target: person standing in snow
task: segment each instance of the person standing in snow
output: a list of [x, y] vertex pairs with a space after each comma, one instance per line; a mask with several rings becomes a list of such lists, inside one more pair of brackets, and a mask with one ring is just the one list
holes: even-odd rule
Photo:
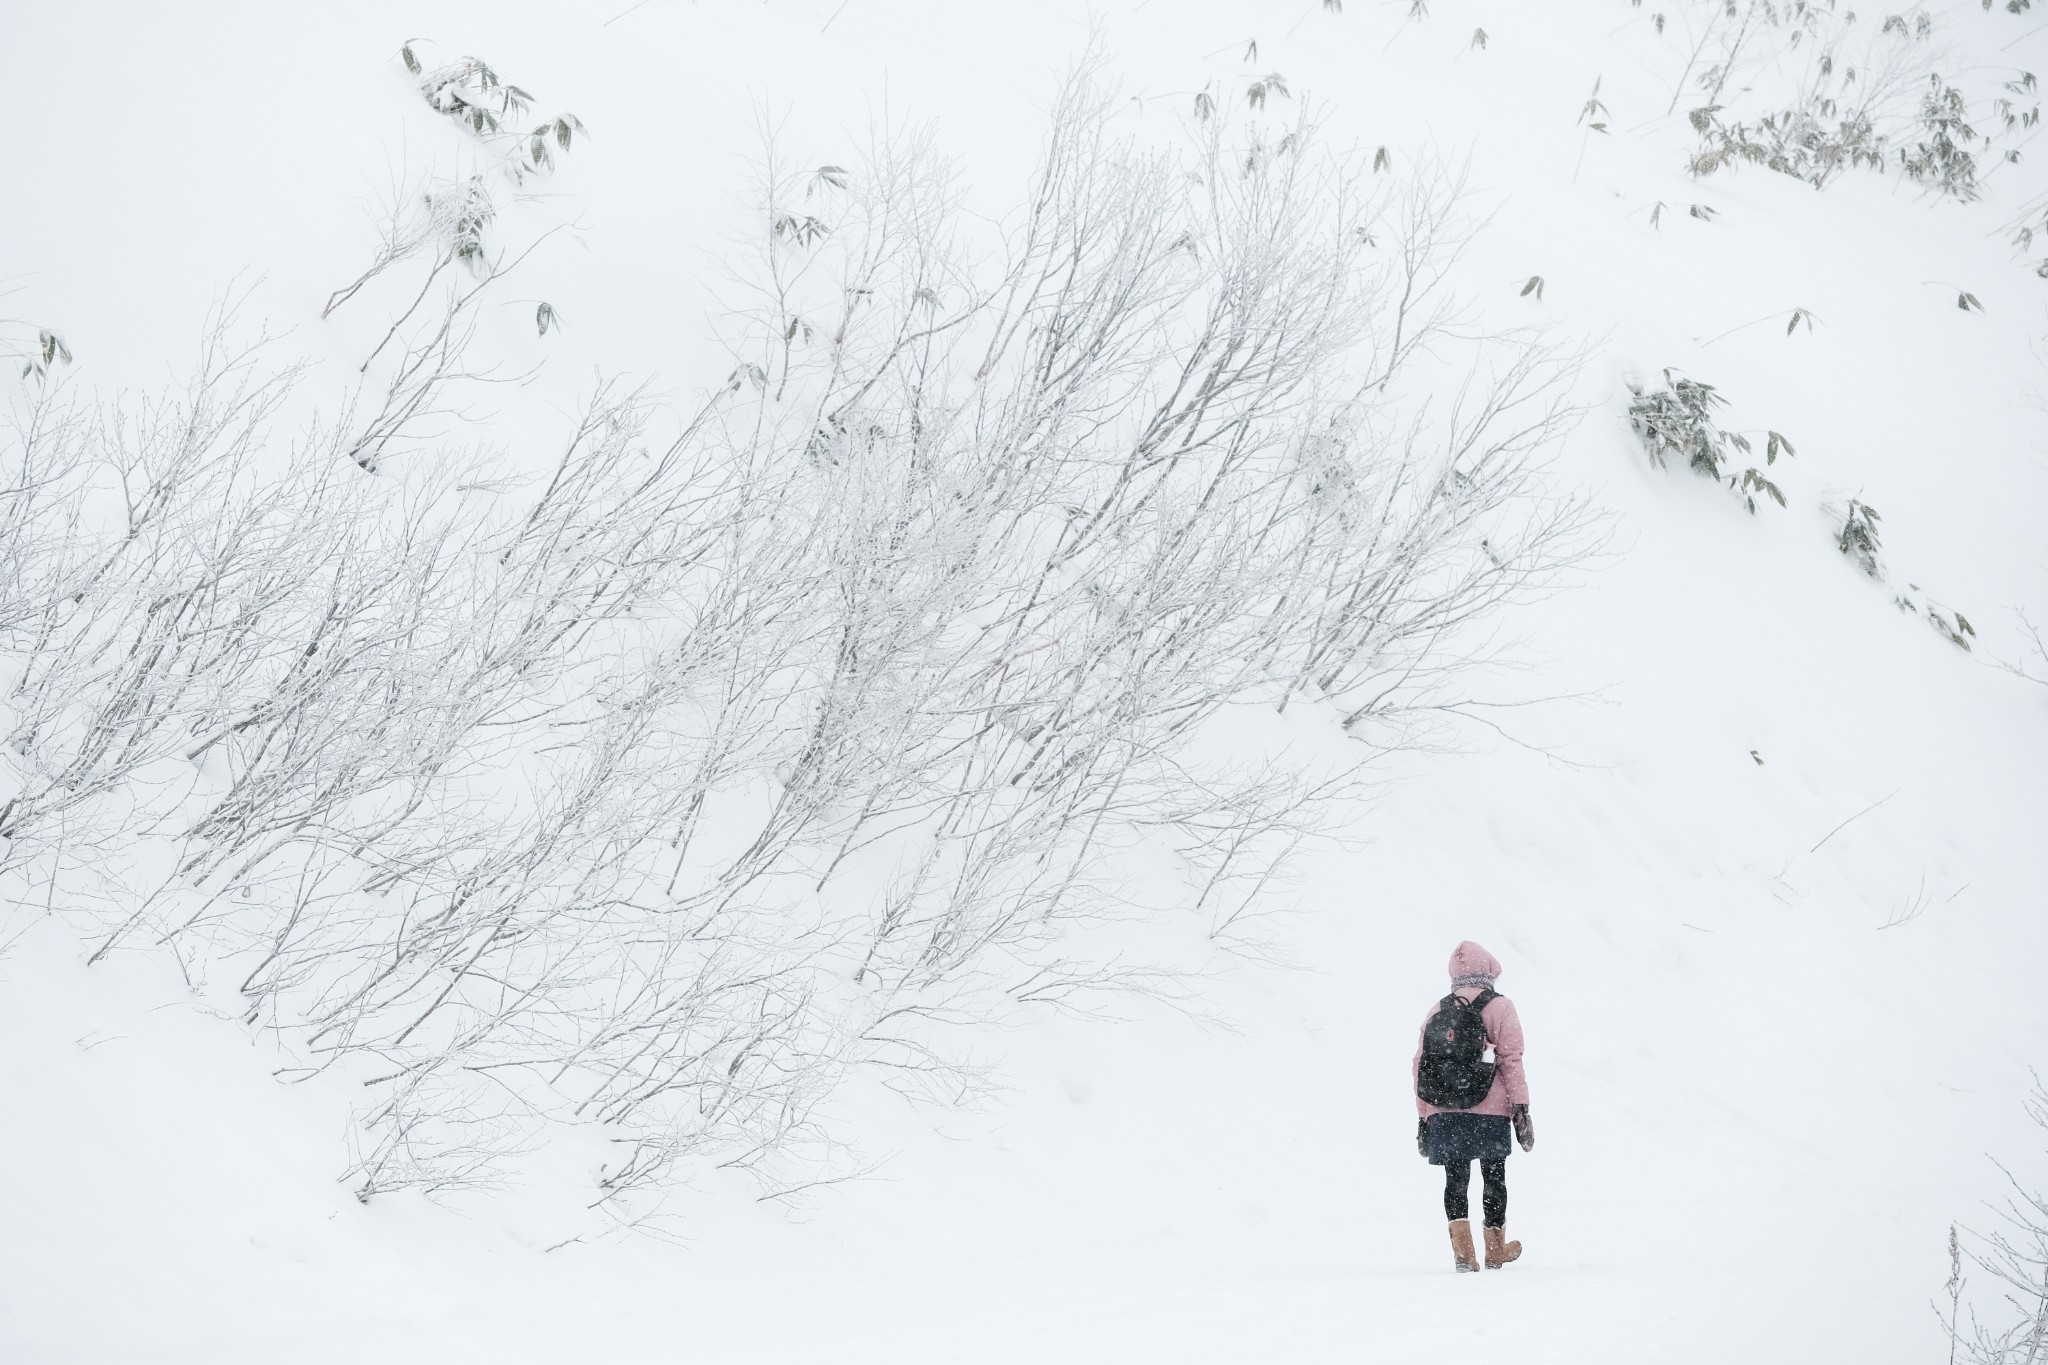
[[1424, 1158], [1445, 1171], [1444, 1203], [1457, 1272], [1479, 1271], [1469, 1220], [1468, 1198], [1471, 1162], [1478, 1160], [1482, 1171], [1485, 1267], [1499, 1269], [1521, 1256], [1521, 1243], [1506, 1240], [1506, 1168], [1511, 1132], [1525, 1152], [1533, 1148], [1534, 1134], [1523, 1062], [1524, 1036], [1514, 1005], [1493, 988], [1502, 966], [1479, 944], [1461, 941], [1449, 961], [1452, 991], [1436, 1004], [1424, 1021], [1412, 1071], [1419, 1117], [1418, 1146]]

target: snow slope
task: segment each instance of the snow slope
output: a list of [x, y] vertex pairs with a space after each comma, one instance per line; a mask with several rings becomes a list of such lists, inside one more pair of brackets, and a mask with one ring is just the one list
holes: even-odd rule
[[[1692, 182], [1683, 117], [1663, 115], [1682, 57], [1625, 3], [1440, 0], [1412, 22], [1405, 6], [1200, 0], [969, 6], [890, 0], [560, 5], [373, 1], [314, 10], [212, 0], [208, 4], [0, 7], [0, 84], [14, 128], [0, 241], [13, 315], [60, 322], [90, 381], [108, 388], [159, 383], [231, 280], [253, 287], [244, 310], [319, 352], [318, 304], [367, 248], [362, 209], [398, 159], [444, 135], [390, 54], [415, 35], [482, 56], [592, 129], [550, 185], [574, 238], [537, 264], [534, 289], [567, 319], [545, 382], [507, 401], [508, 414], [557, 412], [594, 365], [631, 368], [682, 390], [723, 373], [705, 325], [754, 130], [764, 116], [822, 162], [880, 117], [934, 117], [970, 182], [1006, 197], [1024, 176], [1054, 75], [1088, 43], [1091, 23], [1144, 118], [1169, 129], [1204, 82], [1281, 71], [1346, 140], [1472, 156], [1472, 187], [1490, 217], [1462, 273], [1488, 324], [1543, 320], [1590, 342], [1585, 419], [1559, 470], [1613, 515], [1612, 556], [1581, 585], [1518, 618], [1541, 667], [1501, 682], [1504, 696], [1578, 697], [1500, 713], [1511, 739], [1474, 729], [1467, 754], [1413, 759], [1349, 833], [1302, 866], [1295, 971], [1239, 972], [1215, 989], [1233, 1033], [1134, 1007], [1130, 1024], [1065, 1022], [989, 1040], [1015, 1090], [984, 1113], [914, 1113], [852, 1095], [847, 1115], [893, 1162], [792, 1212], [722, 1187], [695, 1196], [682, 1239], [551, 1246], [580, 1227], [561, 1181], [492, 1202], [351, 1201], [338, 1183], [348, 1095], [272, 1084], [269, 1045], [196, 1008], [170, 965], [136, 957], [91, 967], [31, 905], [0, 968], [0, 1357], [10, 1361], [1409, 1361], [1493, 1346], [1534, 1362], [1940, 1360], [1932, 1315], [1951, 1218], [1978, 1219], [2001, 1181], [1986, 1153], [2038, 1172], [2041, 1142], [2019, 1104], [2048, 1036], [2035, 978], [2048, 942], [2048, 690], [1986, 665], [2021, 652], [2007, 607], [2048, 617], [2047, 473], [2038, 387], [2042, 286], [1996, 231], [2039, 181], [2028, 161], [2000, 169], [1983, 204], [1932, 203], [1888, 177], [1849, 174], [1823, 194], [1758, 169]], [[1529, 1249], [1510, 1275], [1449, 1275], [1434, 1173], [1414, 1157], [1406, 1069], [1414, 1028], [1459, 937], [1491, 947], [1527, 1024], [1539, 1147], [1511, 1161], [1511, 1227]], [[1733, 427], [1784, 431], [1799, 455], [1777, 466], [1790, 506], [1752, 516], [1709, 483], [1647, 467], [1622, 419], [1626, 384], [1670, 365], [1722, 387]], [[1883, 509], [1889, 571], [1979, 625], [1980, 653], [1957, 651], [1836, 554], [1821, 503], [1854, 493]], [[1942, 16], [1963, 68], [1997, 80], [2048, 58], [2039, 24], [1967, 5]], [[1573, 123], [1597, 78], [1612, 134]], [[1649, 1009], [1655, 1036], [1623, 1036], [1616, 1021]], [[1797, 306], [1822, 322], [1788, 338], [1780, 320]]]

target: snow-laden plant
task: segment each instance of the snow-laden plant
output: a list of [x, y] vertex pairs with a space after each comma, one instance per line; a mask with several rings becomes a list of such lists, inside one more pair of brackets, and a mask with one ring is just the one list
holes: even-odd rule
[[1828, 96], [1845, 109], [1898, 92], [1900, 80], [1918, 80], [1921, 68], [1915, 50], [1926, 46], [1933, 33], [1932, 16], [1918, 6], [1873, 25], [1857, 12], [1827, 0], [1675, 0], [1660, 9], [1656, 29], [1685, 56], [1666, 112], [1672, 112], [1691, 94], [1715, 106], [1739, 93], [1777, 107], [1803, 107]]
[[528, 125], [527, 121], [535, 98], [517, 85], [505, 82], [489, 64], [471, 55], [427, 69], [409, 44], [401, 48], [400, 57], [409, 72], [420, 78], [420, 92], [430, 107], [450, 118], [487, 146], [499, 149], [513, 178], [553, 169], [556, 151], [569, 151], [576, 135], [587, 131], [575, 114], [564, 111]]
[[1900, 610], [1924, 619], [1942, 637], [1966, 652], [1972, 650], [1971, 640], [1977, 635], [1974, 626], [1964, 613], [1927, 598], [1918, 584], [1909, 582], [1904, 590], [1895, 594], [1894, 603]]
[[1859, 110], [1843, 114], [1831, 100], [1818, 100], [1810, 107], [1788, 108], [1764, 114], [1752, 123], [1722, 121], [1720, 106], [1709, 105], [1693, 111], [1688, 117], [1703, 143], [1687, 165], [1691, 173], [1699, 177], [1738, 163], [1756, 164], [1823, 189], [1841, 170], [1861, 166], [1881, 169], [1885, 160], [1884, 144], [1865, 113]]
[[491, 247], [485, 235], [499, 215], [500, 207], [485, 175], [472, 175], [458, 179], [430, 178], [403, 191], [378, 220], [380, 242], [368, 266], [354, 281], [331, 292], [319, 316], [324, 320], [391, 268], [416, 260], [427, 263], [419, 293], [423, 306], [435, 300], [434, 284], [444, 271], [454, 266], [467, 266], [474, 275], [490, 277], [501, 267], [505, 256]]
[[1879, 559], [1880, 537], [1877, 525], [1881, 518], [1877, 510], [1859, 499], [1850, 498], [1844, 509], [1836, 540], [1838, 550], [1853, 561], [1867, 575], [1874, 578], [1883, 578]]
[[1970, 148], [1981, 140], [1969, 121], [1964, 95], [1936, 74], [1929, 74], [1929, 89], [1923, 96], [1917, 130], [1918, 140], [1912, 148], [1899, 148], [1900, 166], [1910, 178], [1939, 190], [1943, 195], [1967, 201], [1978, 197], [1976, 158]]
[[[467, 132], [484, 151], [483, 164], [462, 174], [430, 176], [396, 189], [378, 217], [379, 244], [368, 266], [356, 279], [332, 292], [319, 315], [325, 320], [377, 278], [406, 263], [426, 262], [415, 309], [437, 298], [435, 286], [445, 270], [460, 265], [481, 280], [493, 279], [514, 264], [521, 253], [507, 253], [486, 237], [501, 214], [500, 194], [517, 192], [529, 176], [554, 169], [556, 152], [569, 150], [576, 135], [588, 133], [577, 116], [563, 111], [525, 129], [512, 126], [530, 113], [534, 96], [502, 80], [488, 64], [470, 56], [427, 70], [409, 44], [399, 54], [408, 71], [420, 77], [420, 92], [429, 105]], [[555, 320], [553, 306], [542, 301], [536, 311], [536, 326], [543, 336]]]
[[[1675, 6], [1688, 57], [1672, 97], [1673, 111], [1690, 90], [1703, 101], [1688, 114], [1700, 144], [1687, 163], [1692, 174], [1703, 176], [1748, 163], [1824, 188], [1846, 169], [1883, 169], [1893, 158], [1906, 176], [1952, 198], [1974, 199], [1980, 158], [1991, 143], [1973, 124], [1966, 95], [1947, 79], [1933, 15], [1917, 6], [1873, 24], [1852, 8], [1813, 0], [1715, 0]], [[2022, 131], [2027, 118], [2005, 99], [1993, 106], [2008, 132]]]
[[1918, 604], [1919, 611], [1938, 632], [1951, 643], [1967, 652], [1972, 649], [1970, 642], [1977, 632], [1963, 613], [1930, 603]]
[[[2022, 71], [2003, 84], [2006, 94], [1993, 105], [1993, 113], [2006, 135], [2029, 133], [2041, 123], [2040, 84], [2031, 71]], [[2048, 230], [2048, 195], [2029, 195], [2006, 225], [2015, 251], [2032, 251], [2036, 237]], [[2048, 280], [2048, 260], [2035, 262], [2034, 273]], [[2005, 152], [2007, 161], [2019, 160], [2018, 148]]]
[[[2048, 1191], [2032, 1187], [2006, 1171], [2010, 1189], [1998, 1228], [1982, 1233], [1960, 1231], [1952, 1225], [1949, 1237], [1950, 1276], [1942, 1294], [1947, 1307], [1935, 1310], [1950, 1343], [1951, 1359], [1964, 1365], [2037, 1365], [2048, 1358]], [[2048, 1093], [2037, 1084], [2028, 1104], [2028, 1112], [2038, 1126], [2048, 1133]], [[1970, 1293], [1970, 1269], [1988, 1278], [1991, 1294]]]
[[298, 1054], [300, 1075], [341, 1068], [366, 1095], [351, 1177], [356, 1192], [477, 1187], [552, 1124], [590, 1124], [614, 1145], [595, 1181], [612, 1210], [715, 1162], [794, 1182], [792, 1161], [837, 1147], [819, 1106], [858, 1074], [945, 1099], [974, 1091], [961, 1028], [1145, 992], [1176, 999], [1208, 953], [1248, 948], [1286, 852], [1318, 829], [1351, 773], [1250, 752], [1223, 721], [1247, 708], [1313, 703], [1370, 752], [1416, 742], [1461, 703], [1485, 623], [1584, 552], [1584, 509], [1546, 494], [1541, 459], [1565, 429], [1570, 362], [1523, 336], [1464, 344], [1442, 324], [1459, 237], [1454, 174], [1424, 168], [1397, 182], [1319, 144], [1312, 124], [1238, 126], [1219, 113], [1171, 149], [1119, 137], [1113, 99], [1085, 78], [1065, 90], [1023, 211], [992, 233], [923, 136], [896, 135], [841, 167], [765, 165], [753, 259], [735, 262], [733, 370], [691, 411], [601, 385], [542, 479], [510, 492], [427, 441], [426, 414], [463, 412], [464, 338], [494, 271], [436, 288], [424, 313], [406, 288], [361, 394], [296, 430], [282, 425], [307, 377], [215, 336], [185, 389], [128, 409], [47, 394], [21, 413], [9, 462], [32, 493], [0, 503], [0, 642], [10, 689], [0, 701], [0, 874], [32, 880], [91, 928], [94, 954], [160, 945]]
[[[1735, 472], [1736, 454], [1752, 455], [1752, 443], [1745, 434], [1722, 430], [1714, 420], [1714, 411], [1726, 403], [1714, 387], [1665, 369], [1665, 387], [1655, 390], [1630, 382], [1633, 397], [1628, 412], [1630, 423], [1653, 463], [1661, 468], [1675, 461], [1704, 476], [1726, 483], [1742, 496], [1750, 513], [1756, 510], [1755, 496], [1759, 491], [1785, 506], [1783, 491], [1754, 465]], [[1796, 454], [1790, 442], [1776, 431], [1768, 431], [1766, 443], [1766, 466], [1774, 464], [1779, 453]]]
[[[1852, 496], [1845, 505], [1828, 507], [1839, 520], [1835, 536], [1836, 548], [1868, 576], [1881, 582], [1886, 578], [1880, 557], [1881, 543], [1879, 530], [1880, 514], [1866, 502]], [[1970, 652], [1976, 631], [1966, 614], [1925, 597], [1918, 583], [1908, 583], [1903, 590], [1895, 592], [1894, 603], [1899, 609], [1926, 620], [1936, 632], [1957, 647]]]

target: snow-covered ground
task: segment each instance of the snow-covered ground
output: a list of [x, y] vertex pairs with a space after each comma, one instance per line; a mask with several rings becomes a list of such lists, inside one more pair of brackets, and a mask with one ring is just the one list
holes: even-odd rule
[[[319, 304], [366, 253], [368, 204], [395, 164], [446, 135], [392, 55], [409, 38], [480, 55], [591, 130], [546, 187], [574, 232], [535, 265], [533, 286], [567, 322], [527, 403], [543, 413], [599, 364], [687, 389], [724, 373], [706, 321], [758, 123], [779, 120], [801, 156], [832, 161], [874, 120], [930, 117], [970, 183], [1007, 202], [1026, 173], [1055, 76], [1095, 38], [1143, 118], [1173, 128], [1203, 84], [1279, 72], [1345, 142], [1470, 158], [1481, 231], [1459, 277], [1489, 326], [1542, 321], [1588, 343], [1584, 417], [1557, 470], [1613, 517], [1609, 557], [1575, 586], [1514, 618], [1538, 667], [1500, 681], [1501, 695], [1554, 698], [1467, 733], [1468, 753], [1409, 758], [1334, 848], [1300, 866], [1292, 970], [1241, 970], [1213, 987], [1227, 1032], [1134, 1004], [1127, 1023], [1065, 1021], [988, 1039], [1013, 1090], [978, 1113], [913, 1111], [854, 1094], [844, 1116], [888, 1166], [791, 1210], [734, 1186], [691, 1195], [675, 1242], [638, 1237], [554, 1246], [580, 1229], [569, 1180], [442, 1208], [402, 1195], [358, 1205], [338, 1182], [350, 1096], [334, 1086], [274, 1084], [272, 1045], [194, 1007], [172, 965], [139, 954], [85, 967], [60, 926], [31, 912], [0, 969], [0, 1357], [10, 1361], [1412, 1361], [1489, 1347], [1535, 1363], [1942, 1360], [1934, 1317], [1951, 1219], [1982, 1222], [2003, 1181], [1986, 1154], [2041, 1175], [2042, 1140], [2021, 1109], [2030, 1067], [2048, 1060], [2039, 966], [2048, 956], [2048, 691], [1986, 662], [2024, 657], [2012, 607], [2048, 619], [2048, 430], [2038, 405], [2044, 285], [1999, 232], [2041, 179], [2031, 159], [1998, 168], [1979, 204], [1936, 202], [1890, 174], [1846, 173], [1823, 193], [1760, 168], [1690, 180], [1691, 130], [1665, 107], [1686, 58], [1623, 0], [1398, 3], [1212, 0], [950, 6], [918, 0], [616, 1], [587, 7], [451, 0], [307, 7], [212, 1], [198, 5], [0, 5], [0, 90], [10, 119], [0, 270], [17, 285], [3, 311], [62, 325], [84, 379], [107, 389], [161, 383], [216, 297], [240, 280], [255, 318], [317, 353]], [[1471, 936], [1496, 953], [1526, 1025], [1538, 1147], [1510, 1160], [1511, 1228], [1528, 1250], [1509, 1274], [1451, 1275], [1434, 1172], [1414, 1156], [1407, 1059], [1451, 946]], [[1773, 469], [1790, 505], [1749, 515], [1724, 489], [1647, 464], [1623, 418], [1628, 388], [1669, 366], [1721, 387], [1733, 429], [1783, 431], [1799, 452]], [[1937, 12], [1955, 67], [1988, 88], [2048, 59], [2041, 23], [1968, 5]], [[1823, 504], [1855, 495], [1882, 509], [1889, 585], [1865, 579], [1835, 548]], [[1978, 650], [1965, 654], [1892, 601], [1907, 584], [1976, 623]], [[1597, 81], [1608, 133], [1575, 122]]]

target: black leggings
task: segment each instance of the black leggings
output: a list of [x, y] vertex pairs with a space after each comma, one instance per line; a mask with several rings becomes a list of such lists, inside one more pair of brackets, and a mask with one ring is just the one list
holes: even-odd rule
[[[1507, 1204], [1505, 1173], [1506, 1158], [1480, 1160], [1483, 1185], [1483, 1209], [1484, 1227], [1504, 1228]], [[1453, 1222], [1469, 1219], [1468, 1193], [1471, 1162], [1455, 1161], [1444, 1164], [1446, 1176], [1444, 1207], [1447, 1218]]]

